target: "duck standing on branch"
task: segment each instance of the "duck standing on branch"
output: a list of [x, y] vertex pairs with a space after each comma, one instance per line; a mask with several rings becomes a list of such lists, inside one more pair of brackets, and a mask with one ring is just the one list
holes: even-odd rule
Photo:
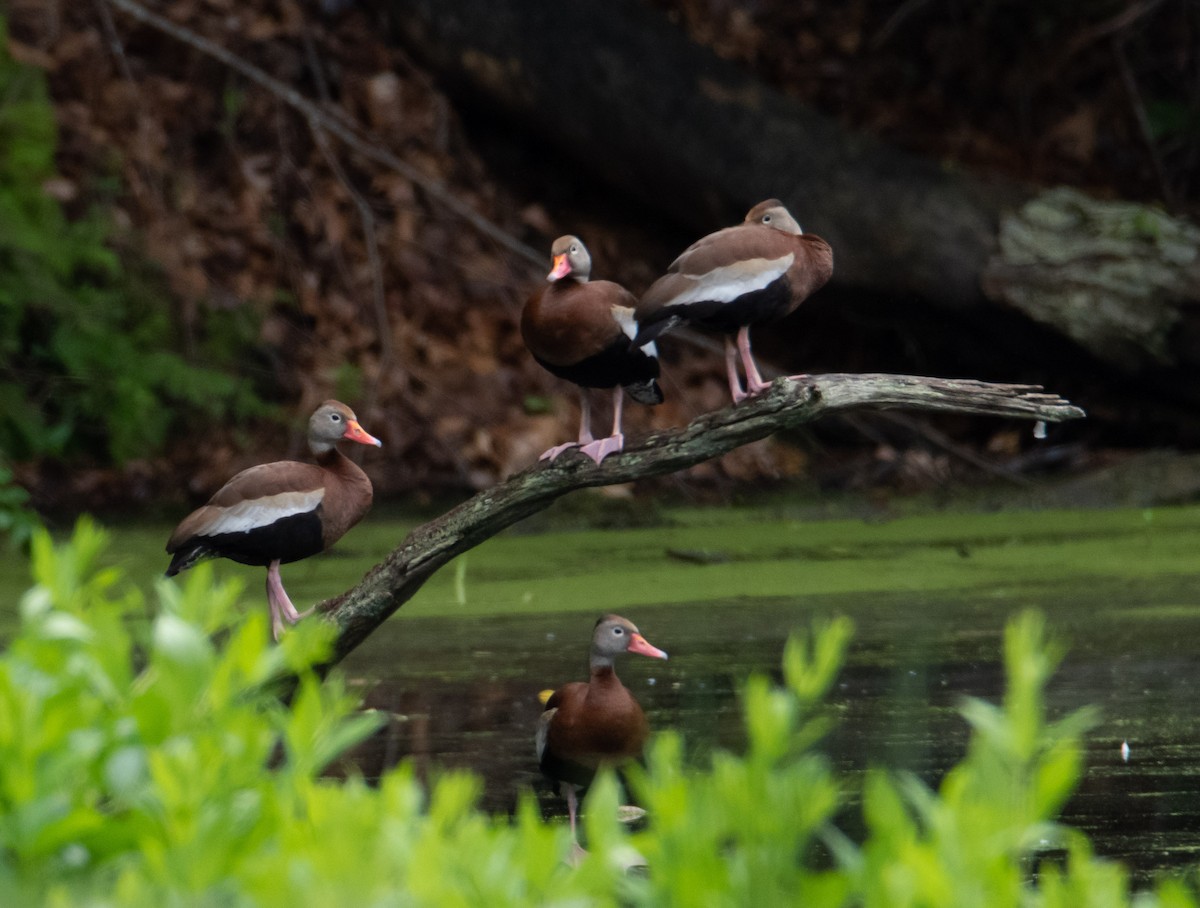
[[[752, 355], [749, 332], [752, 325], [786, 316], [829, 280], [833, 269], [832, 249], [823, 238], [805, 233], [780, 201], [772, 198], [753, 207], [740, 225], [717, 231], [690, 245], [643, 295], [635, 311], [639, 329], [635, 344], [652, 340], [678, 323], [685, 322], [724, 333], [727, 376], [734, 404], [762, 391], [770, 384], [762, 380]], [[744, 390], [736, 368], [739, 354], [747, 382]]]
[[[581, 412], [578, 441], [550, 448], [538, 458], [552, 460], [566, 450], [576, 447], [599, 464], [605, 456], [622, 450], [622, 388], [637, 402], [650, 405], [661, 403], [664, 397], [657, 381], [660, 371], [656, 348], [652, 341], [633, 342], [638, 329], [633, 314], [638, 300], [620, 285], [609, 281], [590, 281], [591, 258], [583, 242], [574, 236], [562, 236], [552, 244], [552, 269], [546, 278], [550, 283], [528, 299], [521, 316], [521, 334], [534, 359], [552, 374], [580, 386]], [[592, 437], [589, 388], [612, 389], [613, 425], [610, 436], [597, 440]]]
[[649, 644], [633, 623], [622, 617], [612, 614], [601, 617], [595, 626], [590, 652], [590, 676], [588, 682], [571, 682], [557, 689], [546, 701], [537, 732], [537, 754], [541, 771], [558, 785], [567, 800], [572, 837], [576, 839], [577, 790], [588, 787], [600, 766], [617, 764], [640, 756], [649, 734], [649, 724], [640, 706], [632, 694], [617, 678], [614, 667], [615, 658], [628, 652], [666, 660], [667, 653]]
[[322, 404], [309, 419], [308, 443], [317, 463], [281, 461], [251, 467], [232, 477], [207, 503], [187, 516], [172, 533], [165, 550], [173, 556], [166, 573], [170, 577], [208, 558], [223, 557], [244, 564], [268, 567], [266, 586], [275, 638], [280, 638], [285, 622], [294, 623], [301, 617], [285, 592], [279, 572], [280, 564], [294, 562], [325, 551], [363, 517], [372, 503], [372, 485], [365, 472], [336, 448], [341, 439], [381, 447], [383, 443], [363, 430], [351, 408], [332, 399]]

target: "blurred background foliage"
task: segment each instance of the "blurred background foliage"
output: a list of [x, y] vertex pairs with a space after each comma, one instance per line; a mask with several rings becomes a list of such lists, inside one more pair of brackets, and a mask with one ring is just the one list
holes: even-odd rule
[[[242, 417], [266, 410], [251, 383], [237, 377], [235, 366], [248, 338], [217, 317], [200, 347], [186, 355], [169, 308], [161, 303], [167, 285], [136, 249], [117, 249], [109, 213], [97, 206], [69, 215], [54, 194], [57, 129], [43, 71], [16, 62], [7, 51], [7, 36], [0, 20], [0, 450], [13, 461], [43, 460], [121, 464], [133, 458], [159, 455], [169, 431], [193, 412], [204, 418]], [[11, 496], [0, 507], [11, 508]]]

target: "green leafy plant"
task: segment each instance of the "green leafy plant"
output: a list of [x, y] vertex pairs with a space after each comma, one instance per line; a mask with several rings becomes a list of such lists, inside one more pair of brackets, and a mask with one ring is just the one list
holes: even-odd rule
[[[99, 212], [71, 218], [43, 188], [55, 175], [56, 129], [44, 77], [39, 70], [15, 62], [8, 53], [5, 21], [0, 17], [0, 449], [16, 460], [87, 455], [119, 462], [157, 449], [168, 433], [175, 401], [214, 416], [262, 410], [247, 383], [229, 374], [191, 365], [177, 351], [170, 316], [160, 300], [164, 294], [145, 266], [117, 256], [110, 247], [110, 226]], [[204, 351], [211, 362], [230, 360], [234, 349]]]
[[[938, 792], [927, 789], [913, 776], [874, 771], [865, 779], [863, 806], [870, 836], [861, 850], [848, 861], [864, 891], [884, 897], [873, 903], [893, 905], [1025, 905], [1040, 887], [1047, 904], [1098, 904], [1089, 897], [1082, 902], [1058, 901], [1064, 887], [1076, 893], [1124, 893], [1128, 882], [1120, 865], [1095, 860], [1085, 836], [1054, 821], [1082, 775], [1081, 735], [1095, 720], [1094, 710], [1084, 708], [1052, 724], [1043, 711], [1043, 690], [1061, 656], [1062, 648], [1047, 638], [1042, 616], [1028, 612], [1009, 624], [1004, 638], [1008, 687], [1003, 707], [969, 699], [961, 711], [973, 729], [966, 758], [946, 774]], [[1034, 887], [1030, 878], [1041, 854], [1062, 851], [1069, 856], [1063, 866], [1041, 865], [1040, 886]]]
[[[238, 583], [215, 584], [208, 565], [199, 565], [181, 584], [161, 581], [153, 614], [118, 569], [100, 566], [107, 536], [84, 519], [69, 542], [56, 547], [44, 531], [35, 532], [30, 550], [34, 585], [20, 603], [21, 628], [0, 659], [0, 905], [140, 905], [549, 904], [552, 891], [586, 892], [557, 859], [569, 842], [566, 830], [543, 823], [530, 798], [513, 822], [477, 812], [479, 781], [469, 774], [444, 774], [427, 794], [407, 766], [389, 773], [378, 787], [321, 776], [328, 763], [379, 726], [376, 714], [360, 712], [337, 675], [320, 682], [312, 668], [329, 654], [332, 630], [322, 622], [303, 622], [274, 647], [261, 608], [240, 614]], [[294, 675], [300, 680], [287, 704], [278, 698], [278, 681]]]
[[[744, 756], [717, 752], [708, 771], [696, 773], [685, 767], [683, 741], [673, 731], [659, 735], [650, 751], [646, 771], [633, 773], [633, 786], [652, 820], [649, 830], [631, 843], [654, 869], [647, 879], [630, 882], [631, 894], [642, 903], [683, 905], [732, 904], [837, 904], [847, 892], [847, 881], [836, 874], [806, 870], [803, 861], [843, 800], [841, 786], [825, 757], [812, 749], [829, 722], [820, 712], [821, 699], [838, 672], [853, 630], [849, 620], [841, 619], [790, 640], [784, 654], [785, 689], [776, 689], [763, 675], [750, 678], [741, 692], [749, 750]], [[589, 794], [588, 830], [592, 841], [612, 841], [613, 833], [597, 836], [597, 818], [612, 814], [608, 807], [597, 809], [610, 790]]]
[[28, 506], [29, 493], [15, 482], [11, 471], [0, 462], [0, 537], [7, 537], [10, 544], [16, 548], [27, 544], [35, 528], [40, 525], [36, 516]]
[[[321, 774], [331, 761], [378, 726], [375, 714], [360, 712], [337, 674], [321, 682], [312, 668], [328, 655], [332, 632], [322, 621], [304, 621], [273, 646], [264, 609], [238, 610], [239, 584], [216, 583], [208, 565], [199, 565], [180, 583], [160, 582], [153, 610], [119, 570], [101, 566], [106, 534], [85, 519], [68, 542], [56, 545], [39, 529], [30, 544], [34, 585], [20, 602], [21, 626], [0, 660], [0, 904], [162, 906], [737, 906], [741, 905], [882, 906], [1193, 906], [1196, 892], [1178, 878], [1134, 897], [1120, 865], [1095, 858], [1086, 837], [1055, 819], [1081, 773], [1081, 737], [1094, 715], [1087, 709], [1053, 722], [1045, 716], [1043, 690], [1061, 654], [1036, 614], [1023, 615], [1009, 624], [1004, 645], [1009, 688], [1001, 706], [968, 700], [962, 711], [973, 732], [965, 757], [934, 791], [911, 776], [874, 769], [861, 784], [835, 774], [817, 746], [830, 721], [821, 703], [844, 658], [853, 629], [840, 619], [791, 639], [783, 656], [783, 687], [754, 676], [741, 690], [748, 748], [743, 756], [719, 751], [703, 769], [687, 766], [679, 734], [660, 734], [631, 783], [650, 820], [632, 835], [617, 821], [618, 787], [611, 774], [601, 774], [585, 802], [586, 855], [574, 863], [565, 823], [543, 821], [531, 796], [522, 799], [514, 817], [493, 817], [477, 809], [482, 784], [473, 774], [448, 771], [424, 788], [406, 763], [388, 772], [376, 786]], [[861, 843], [839, 832], [835, 818], [858, 790], [867, 826]], [[287, 702], [278, 697], [280, 679], [299, 679]], [[626, 871], [644, 859], [646, 872]]]

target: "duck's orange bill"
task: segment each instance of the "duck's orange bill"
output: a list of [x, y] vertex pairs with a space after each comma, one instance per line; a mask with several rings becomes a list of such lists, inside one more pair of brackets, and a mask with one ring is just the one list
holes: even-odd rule
[[377, 447], [382, 447], [382, 442], [365, 431], [356, 420], [349, 420], [343, 438], [362, 444], [373, 445]]
[[633, 633], [631, 637], [628, 651], [649, 657], [663, 659], [668, 659], [668, 654], [650, 644], [644, 637], [637, 633]]
[[568, 260], [568, 256], [564, 253], [553, 257], [552, 261], [553, 265], [552, 269], [547, 276], [547, 280], [553, 281], [561, 278], [570, 272], [570, 265]]

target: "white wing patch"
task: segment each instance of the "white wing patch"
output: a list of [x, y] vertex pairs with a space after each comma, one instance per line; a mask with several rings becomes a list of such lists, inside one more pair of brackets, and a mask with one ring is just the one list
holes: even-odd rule
[[[610, 307], [614, 318], [623, 331], [631, 341], [636, 338], [639, 328], [636, 321], [634, 308], [615, 305]], [[658, 354], [656, 346], [653, 340], [639, 347], [648, 355], [657, 359]]]
[[617, 322], [623, 332], [632, 340], [636, 337], [638, 329], [637, 323], [635, 319], [635, 308], [616, 305], [612, 305], [610, 308], [615, 321]]
[[719, 267], [700, 275], [680, 274], [691, 281], [695, 284], [672, 298], [666, 305], [671, 306], [704, 301], [729, 302], [744, 294], [763, 289], [783, 275], [796, 259], [794, 253], [789, 253], [784, 257], [772, 260], [759, 258], [740, 261], [730, 265]]
[[219, 517], [206, 527], [199, 535], [212, 536], [228, 533], [246, 532], [269, 525], [283, 518], [313, 511], [323, 499], [326, 490], [322, 487], [315, 490], [284, 492], [271, 496], [244, 501], [223, 510]]

